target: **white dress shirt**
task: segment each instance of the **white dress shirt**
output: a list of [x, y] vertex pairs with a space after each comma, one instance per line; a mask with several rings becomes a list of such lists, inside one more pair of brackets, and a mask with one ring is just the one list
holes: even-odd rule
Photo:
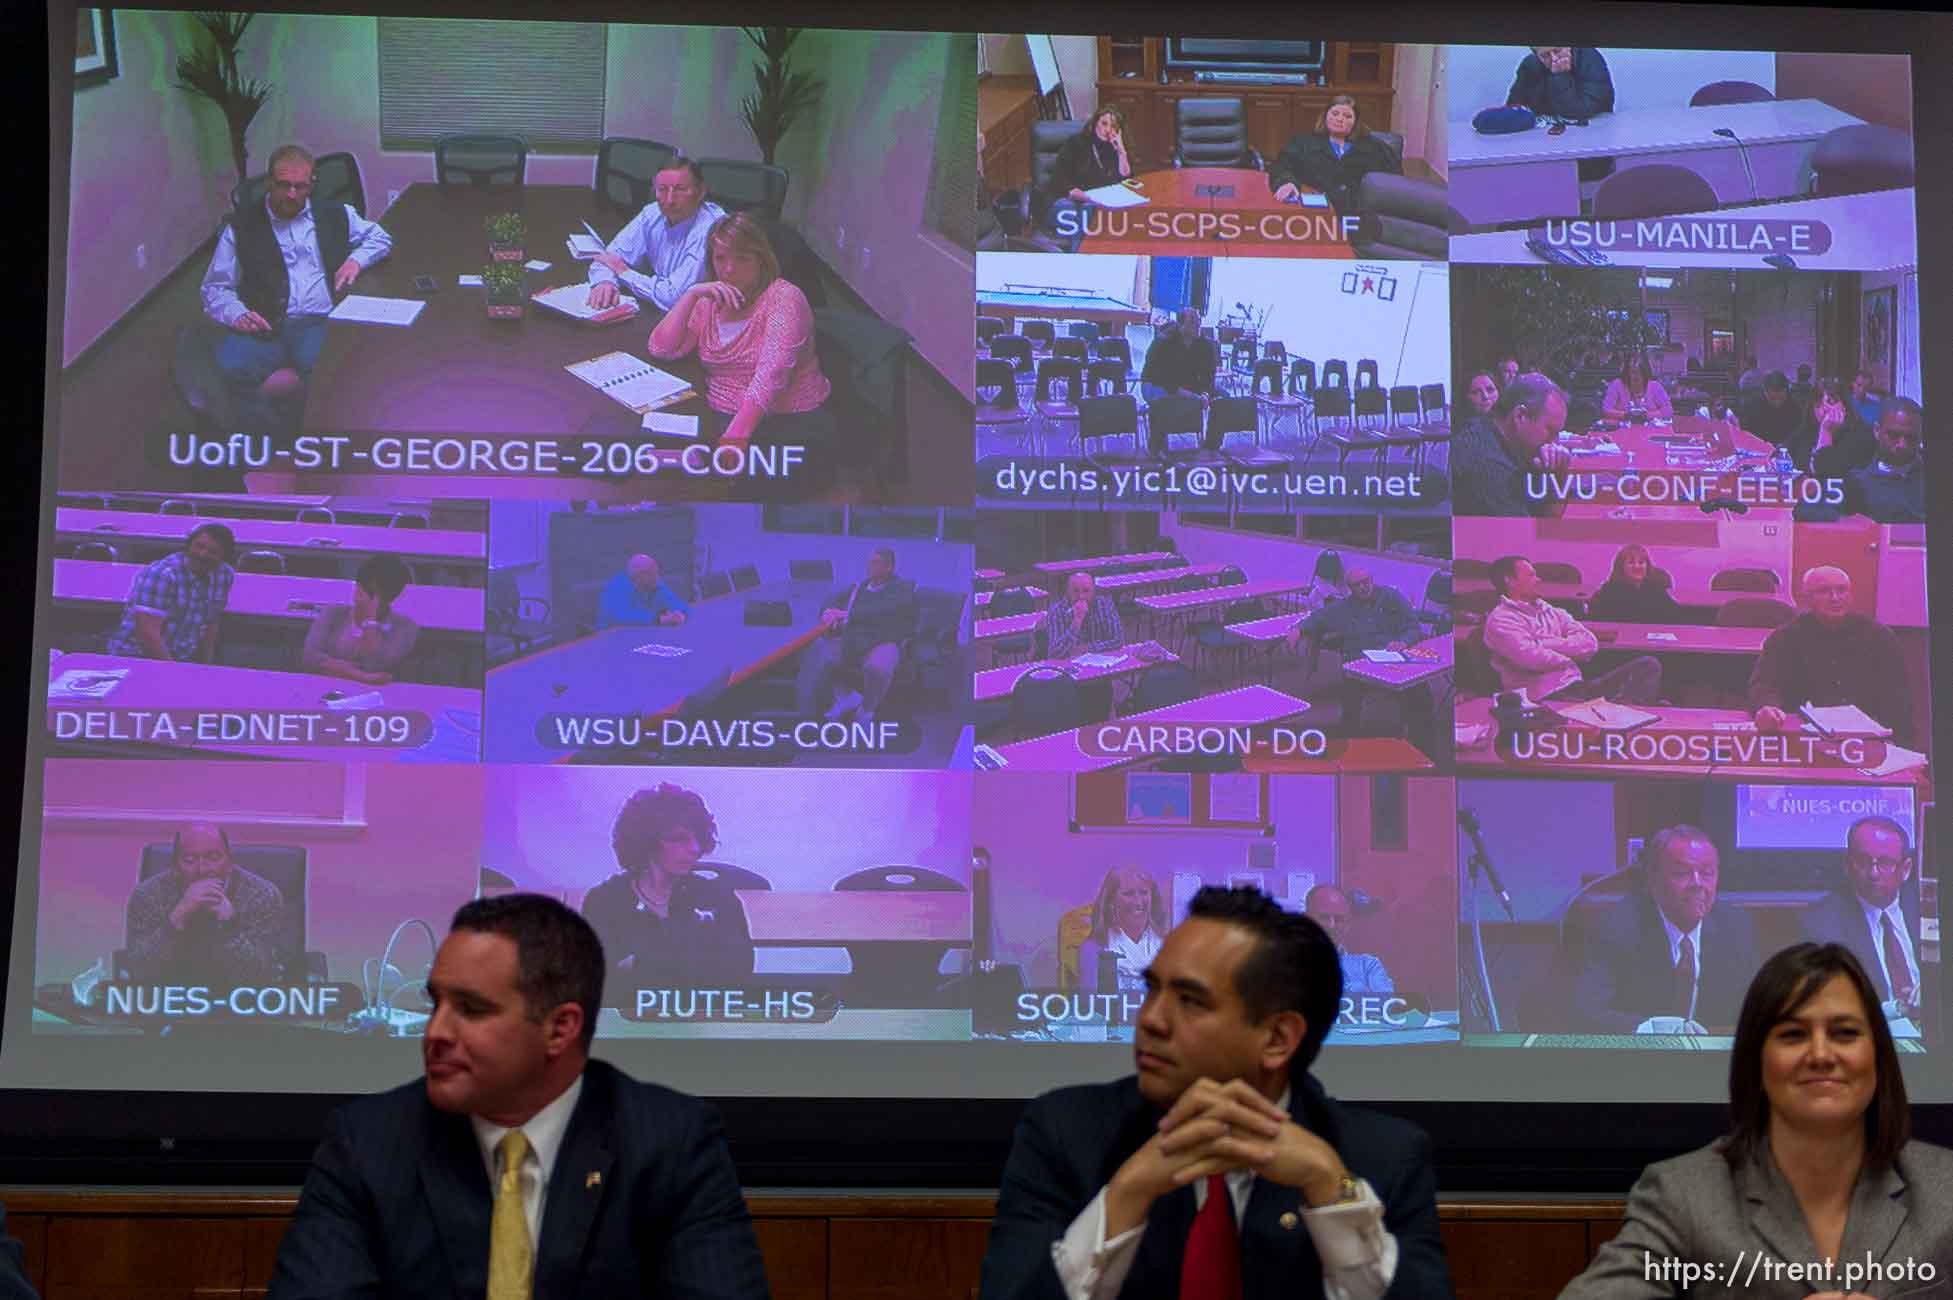
[[1687, 937], [1691, 941], [1693, 958], [1692, 987], [1689, 1007], [1684, 1018], [1694, 1021], [1699, 992], [1702, 956], [1701, 922], [1688, 932], [1681, 931], [1657, 908], [1668, 939], [1671, 972], [1680, 958], [1680, 946], [1683, 938]]
[[1150, 924], [1140, 937], [1135, 939], [1117, 925], [1111, 927], [1105, 949], [1118, 955], [1118, 986], [1116, 990], [1099, 989], [1098, 992], [1144, 992], [1144, 973], [1157, 955], [1163, 939]]
[[592, 283], [620, 280], [640, 299], [649, 299], [660, 311], [668, 311], [686, 290], [705, 277], [707, 266], [707, 238], [714, 224], [726, 215], [725, 210], [708, 200], [687, 220], [674, 226], [668, 223], [656, 202], [647, 205], [607, 244], [607, 251], [620, 257], [631, 267], [650, 266], [650, 275], [632, 268], [619, 277], [599, 262], [590, 263], [589, 278]]
[[[288, 316], [328, 315], [334, 308], [330, 279], [339, 268], [323, 266], [310, 199], [295, 217], [283, 221], [272, 211], [267, 198], [265, 208], [288, 271]], [[221, 232], [215, 254], [200, 287], [205, 313], [212, 320], [229, 328], [251, 309], [237, 295], [240, 273], [234, 231], [227, 221]], [[352, 258], [364, 269], [385, 257], [391, 248], [391, 237], [378, 223], [365, 220], [352, 206], [346, 205]]]
[[[1383, 1225], [1383, 1206], [1366, 1180], [1357, 1179], [1358, 1200], [1303, 1210], [1301, 1216], [1323, 1265], [1323, 1285], [1327, 1300], [1379, 1300], [1393, 1280], [1398, 1257], [1398, 1241]], [[1144, 1221], [1111, 1240], [1105, 1240], [1105, 1189], [1100, 1191], [1052, 1247], [1053, 1262], [1069, 1300], [1115, 1300], [1129, 1274], [1146, 1226]], [[1242, 1224], [1257, 1176], [1252, 1170], [1234, 1170], [1224, 1175], [1237, 1225]], [[1193, 1183], [1197, 1209], [1206, 1202], [1205, 1179]], [[1286, 1112], [1292, 1095], [1286, 1089], [1277, 1104]]]
[[[1903, 959], [1910, 976], [1914, 992], [1913, 1005], [1917, 1004], [1921, 987], [1921, 979], [1905, 918], [1898, 899], [1884, 909], [1879, 909], [1858, 898], [1859, 905], [1871, 934], [1872, 950], [1878, 961], [1878, 968], [1874, 975], [1874, 981], [1886, 978], [1887, 974], [1883, 927], [1880, 917], [1889, 917], [1898, 936]], [[1897, 999], [1897, 992], [1888, 986], [1888, 998]]]
[[[530, 1145], [520, 1176], [523, 1208], [532, 1246], [532, 1257], [538, 1252], [541, 1218], [554, 1165], [583, 1083], [580, 1073], [568, 1088], [520, 1127]], [[509, 1129], [492, 1123], [478, 1116], [470, 1116], [486, 1166], [492, 1193], [499, 1184], [500, 1175], [498, 1145]]]

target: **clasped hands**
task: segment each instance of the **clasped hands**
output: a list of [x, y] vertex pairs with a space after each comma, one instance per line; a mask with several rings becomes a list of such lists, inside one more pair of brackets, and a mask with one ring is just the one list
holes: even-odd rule
[[1314, 1207], [1336, 1201], [1347, 1170], [1333, 1147], [1296, 1123], [1288, 1114], [1241, 1079], [1224, 1084], [1201, 1078], [1188, 1088], [1160, 1122], [1159, 1132], [1121, 1166], [1108, 1187], [1107, 1238], [1143, 1220], [1147, 1207], [1161, 1196], [1215, 1173], [1247, 1168], [1269, 1181], [1301, 1190], [1306, 1203]]

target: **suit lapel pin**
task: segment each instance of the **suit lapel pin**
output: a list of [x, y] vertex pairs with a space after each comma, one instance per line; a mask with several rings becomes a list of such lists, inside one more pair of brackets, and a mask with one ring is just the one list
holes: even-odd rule
[[1297, 1227], [1300, 1221], [1299, 1217], [1294, 1211], [1282, 1213], [1279, 1219], [1280, 1226], [1285, 1230], [1292, 1231]]
[[591, 1171], [586, 1175], [585, 1186], [586, 1190], [600, 1187], [602, 1178], [601, 1171]]

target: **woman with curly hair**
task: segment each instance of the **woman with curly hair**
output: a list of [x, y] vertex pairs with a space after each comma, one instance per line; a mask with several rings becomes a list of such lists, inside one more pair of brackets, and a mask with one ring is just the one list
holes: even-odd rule
[[639, 986], [663, 979], [688, 984], [751, 974], [750, 939], [745, 939], [743, 914], [725, 886], [690, 871], [718, 843], [716, 821], [700, 795], [672, 783], [635, 792], [622, 805], [612, 827], [612, 844], [620, 870], [588, 892], [581, 908], [603, 945], [607, 964], [612, 971], [629, 971]]

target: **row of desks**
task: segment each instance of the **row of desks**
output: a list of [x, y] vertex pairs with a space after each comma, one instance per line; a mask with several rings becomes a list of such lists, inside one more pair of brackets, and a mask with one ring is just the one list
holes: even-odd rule
[[[234, 578], [225, 616], [274, 621], [283, 624], [308, 624], [323, 609], [352, 603], [355, 587], [353, 580], [239, 572]], [[131, 563], [56, 559], [53, 565], [53, 598], [57, 606], [94, 609], [122, 605], [143, 566]], [[426, 631], [480, 635], [484, 625], [484, 593], [481, 588], [415, 585], [405, 588], [393, 607]]]
[[451, 562], [487, 560], [486, 536], [482, 533], [431, 529], [155, 514], [61, 506], [56, 511], [56, 540], [68, 543], [93, 540], [115, 543], [124, 539], [149, 543], [182, 543], [203, 524], [222, 524], [234, 534], [240, 547], [320, 551], [344, 555], [392, 554], [404, 558]]

